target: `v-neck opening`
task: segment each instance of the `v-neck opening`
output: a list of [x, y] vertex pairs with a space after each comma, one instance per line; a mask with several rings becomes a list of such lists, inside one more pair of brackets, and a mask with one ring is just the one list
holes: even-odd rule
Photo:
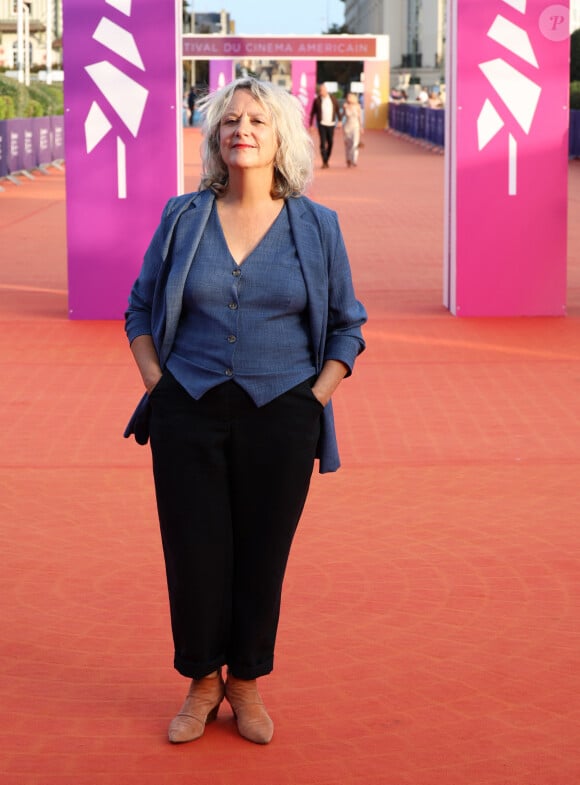
[[260, 248], [281, 218], [282, 215], [286, 209], [286, 203], [284, 202], [279, 212], [264, 234], [258, 242], [240, 262], [237, 261], [233, 255], [228, 244], [216, 204], [213, 207], [217, 221], [221, 238], [226, 249], [233, 264], [237, 268], [241, 268]]

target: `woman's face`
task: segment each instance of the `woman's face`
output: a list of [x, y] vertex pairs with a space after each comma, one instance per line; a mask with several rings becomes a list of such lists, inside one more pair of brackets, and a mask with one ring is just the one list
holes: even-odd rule
[[278, 148], [278, 142], [271, 117], [264, 107], [258, 103], [249, 91], [240, 88], [234, 94], [222, 118], [220, 126], [220, 153], [227, 168], [239, 167], [243, 169], [268, 167], [273, 169], [275, 156]]

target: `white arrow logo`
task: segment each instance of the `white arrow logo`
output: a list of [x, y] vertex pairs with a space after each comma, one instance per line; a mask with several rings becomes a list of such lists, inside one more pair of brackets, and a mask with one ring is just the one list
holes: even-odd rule
[[299, 89], [298, 94], [298, 98], [304, 109], [306, 108], [308, 101], [307, 78], [305, 73], [301, 74]]
[[381, 94], [379, 74], [375, 74], [373, 82], [373, 87], [371, 93], [370, 107], [369, 108], [374, 114], [376, 116], [378, 112], [379, 108], [381, 104]]
[[[86, 66], [85, 70], [133, 137], [137, 137], [145, 109], [149, 91], [106, 59]], [[94, 39], [111, 51], [144, 72], [145, 67], [133, 36], [129, 31], [104, 16], [100, 21], [93, 35]], [[85, 120], [85, 137], [87, 154], [91, 152], [112, 129], [112, 124], [97, 101], [93, 101]], [[127, 197], [126, 155], [126, 145], [121, 137], [117, 135], [117, 190], [119, 200]], [[126, 16], [131, 16], [131, 0], [104, 0]]]
[[[526, 136], [530, 133], [542, 91], [541, 87], [502, 58], [496, 59], [479, 64], [480, 69], [503, 104], [511, 113]], [[535, 68], [539, 67], [528, 33], [524, 29], [499, 14], [487, 33], [488, 37], [520, 59]], [[481, 152], [503, 128], [505, 123], [496, 107], [490, 100], [486, 99], [477, 120], [478, 148]], [[509, 183], [508, 192], [511, 197], [517, 195], [517, 165], [518, 143], [513, 134], [509, 133], [508, 138]], [[526, 13], [526, 0], [502, 0], [522, 13]]]

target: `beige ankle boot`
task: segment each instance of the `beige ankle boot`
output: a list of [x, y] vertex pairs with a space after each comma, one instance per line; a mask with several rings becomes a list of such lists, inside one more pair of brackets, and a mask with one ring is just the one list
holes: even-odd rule
[[274, 728], [272, 720], [267, 713], [257, 688], [256, 680], [242, 680], [228, 675], [225, 687], [225, 695], [232, 708], [240, 735], [256, 744], [268, 744], [272, 739]]
[[182, 743], [192, 741], [201, 737], [207, 724], [216, 719], [220, 705], [224, 697], [224, 683], [220, 670], [200, 680], [193, 680], [184, 703], [179, 713], [174, 717], [169, 726], [168, 732], [169, 740], [173, 743]]

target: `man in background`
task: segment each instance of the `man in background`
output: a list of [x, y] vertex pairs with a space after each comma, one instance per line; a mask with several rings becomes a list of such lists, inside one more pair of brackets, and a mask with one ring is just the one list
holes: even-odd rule
[[320, 151], [323, 163], [322, 168], [328, 168], [333, 145], [333, 139], [335, 127], [340, 117], [340, 109], [337, 101], [333, 96], [329, 94], [325, 84], [321, 84], [318, 89], [316, 98], [313, 103], [310, 115], [310, 126], [312, 126], [314, 117], [316, 117], [318, 130], [320, 139]]
[[195, 103], [197, 95], [195, 88], [192, 84], [187, 97], [187, 101], [189, 112], [189, 125], [193, 127], [194, 123]]

